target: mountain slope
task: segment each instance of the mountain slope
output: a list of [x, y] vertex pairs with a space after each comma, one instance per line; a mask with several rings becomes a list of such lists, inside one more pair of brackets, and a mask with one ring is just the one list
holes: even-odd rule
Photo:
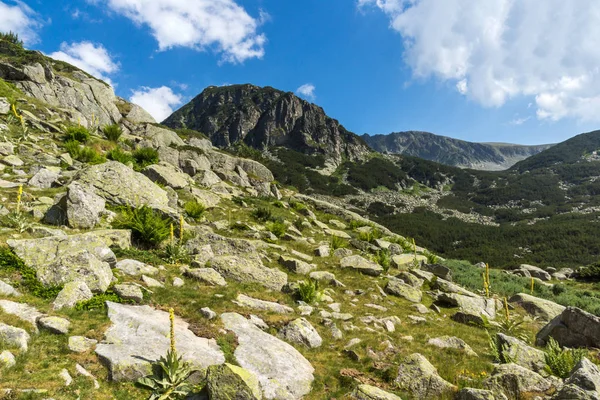
[[397, 132], [386, 135], [362, 135], [361, 137], [370, 147], [379, 152], [413, 156], [453, 166], [485, 170], [503, 170], [507, 169], [519, 161], [536, 154], [551, 147], [553, 145], [542, 145], [530, 146], [499, 143], [475, 143], [419, 131], [408, 131], [406, 132]]
[[285, 92], [268, 87], [263, 88], [248, 84], [219, 87], [209, 87], [187, 104], [167, 118], [162, 124], [172, 128], [187, 128], [199, 131], [209, 136], [214, 145], [225, 148], [242, 143], [262, 151], [275, 146], [283, 146], [307, 154], [321, 154], [337, 163], [344, 159], [356, 160], [370, 151], [367, 145], [356, 135], [348, 131], [334, 119], [327, 116], [322, 108], [301, 99], [289, 92]]

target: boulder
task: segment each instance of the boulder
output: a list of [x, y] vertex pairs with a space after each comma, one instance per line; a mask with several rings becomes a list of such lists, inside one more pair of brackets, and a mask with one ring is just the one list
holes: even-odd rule
[[256, 375], [260, 383], [265, 399], [287, 399], [291, 400], [300, 399], [309, 393], [314, 379], [313, 373], [314, 369], [308, 361], [292, 346], [269, 334], [264, 332], [242, 316], [234, 313], [227, 313], [220, 315], [225, 328], [231, 331], [237, 336], [239, 344], [234, 353], [234, 357], [240, 366]]
[[554, 397], [552, 397], [552, 400], [596, 400], [600, 399], [600, 370], [597, 365], [591, 362], [586, 358], [582, 358], [580, 362], [575, 367], [571, 373], [570, 377], [564, 381], [564, 385]]
[[493, 373], [483, 384], [485, 388], [497, 393], [503, 393], [511, 400], [518, 400], [524, 398], [533, 398], [536, 396], [545, 396], [552, 388], [551, 382], [540, 375], [523, 367], [512, 363], [510, 364], [501, 364], [496, 367]]
[[264, 266], [258, 257], [226, 256], [216, 256], [210, 262], [210, 267], [214, 269], [226, 278], [245, 283], [257, 283], [267, 288], [280, 291], [287, 282], [287, 274], [274, 268], [268, 268]]
[[32, 326], [35, 331], [37, 331], [37, 319], [44, 315], [34, 307], [25, 303], [15, 302], [7, 300], [0, 300], [0, 308], [4, 313], [13, 315], [23, 321], [28, 322]]
[[84, 249], [78, 252], [69, 253], [64, 255], [54, 262], [42, 267], [38, 267], [36, 270], [37, 279], [46, 286], [62, 286], [70, 282], [79, 281], [84, 282], [92, 292], [98, 293], [102, 293], [106, 291], [111, 283], [113, 278], [113, 274], [109, 264], [99, 259], [96, 254]]
[[40, 188], [51, 188], [55, 184], [59, 177], [60, 173], [60, 169], [56, 169], [42, 168], [35, 174], [32, 177], [28, 182], [28, 185], [33, 187]]
[[97, 340], [91, 339], [81, 336], [71, 336], [68, 340], [68, 347], [70, 351], [78, 353], [83, 353], [87, 351], [92, 349], [98, 342]]
[[365, 384], [359, 384], [352, 394], [352, 397], [357, 400], [402, 400], [400, 397], [393, 394], [385, 391], [377, 387]]
[[70, 227], [78, 229], [91, 229], [99, 223], [102, 215], [105, 211], [105, 200], [101, 197], [97, 195], [92, 187], [83, 185], [78, 182], [72, 182], [67, 188], [66, 196], [52, 208], [58, 207], [62, 210], [51, 210], [49, 213], [62, 211], [62, 216], [66, 215], [66, 219]]
[[454, 293], [441, 293], [437, 299], [436, 304], [460, 308], [452, 317], [453, 320], [463, 323], [472, 323], [481, 324], [484, 322], [482, 316], [483, 314], [487, 319], [491, 320], [495, 319], [497, 306], [496, 301], [497, 300], [485, 298], [480, 296], [473, 297]]
[[463, 351], [470, 356], [477, 356], [476, 352], [463, 340], [457, 337], [449, 336], [443, 336], [435, 338], [429, 339], [428, 344], [435, 346], [439, 348], [450, 348], [457, 349]]
[[452, 270], [444, 265], [438, 264], [430, 264], [424, 263], [421, 265], [421, 269], [427, 272], [431, 272], [432, 273], [439, 278], [443, 279], [447, 281], [452, 281]]
[[395, 382], [401, 390], [409, 392], [414, 398], [431, 399], [441, 398], [445, 396], [450, 397], [458, 388], [440, 377], [435, 367], [422, 355], [418, 353], [414, 353], [406, 358], [400, 365], [398, 371], [398, 375]]
[[455, 400], [508, 400], [504, 394], [482, 389], [464, 388], [457, 393]]
[[164, 284], [161, 282], [157, 280], [146, 275], [142, 275], [141, 279], [144, 284], [148, 287], [153, 288], [164, 288]]
[[44, 329], [56, 334], [67, 334], [70, 326], [70, 322], [66, 319], [55, 316], [42, 316], [37, 319], [37, 324], [40, 329]]
[[210, 399], [224, 399], [247, 400], [260, 400], [263, 398], [258, 379], [255, 374], [243, 368], [231, 364], [225, 363], [226, 364], [210, 366], [207, 372], [206, 388]]
[[329, 257], [331, 254], [331, 249], [329, 245], [322, 245], [320, 246], [314, 250], [314, 254], [318, 257]]
[[418, 268], [423, 263], [427, 261], [427, 257], [420, 255], [416, 255], [412, 253], [408, 253], [404, 254], [393, 255], [391, 258], [391, 264], [394, 268], [406, 270], [414, 268]]
[[116, 294], [123, 299], [127, 300], [131, 300], [137, 303], [143, 302], [143, 293], [140, 287], [136, 285], [130, 284], [116, 284], [113, 289]]
[[5, 296], [12, 296], [17, 297], [21, 296], [21, 293], [17, 291], [14, 287], [7, 283], [1, 280], [0, 281], [0, 295]]
[[539, 331], [536, 337], [536, 344], [539, 346], [545, 346], [549, 337], [553, 337], [557, 341], [560, 346], [573, 348], [580, 347], [587, 347], [600, 348], [600, 318], [578, 308], [574, 307], [567, 307], [564, 311], [553, 319]]
[[143, 123], [156, 123], [157, 121], [145, 110], [137, 104], [129, 103], [124, 101], [122, 102], [127, 103], [129, 110], [126, 114], [122, 115], [129, 121], [136, 124]]
[[513, 363], [541, 374], [545, 375], [544, 369], [546, 365], [545, 358], [545, 354], [543, 351], [530, 346], [521, 340], [501, 333], [497, 333], [497, 342], [499, 346]]
[[[105, 340], [97, 345], [95, 352], [108, 367], [110, 376], [113, 381], [132, 381], [147, 375], [151, 372], [151, 363], [165, 355], [170, 345], [169, 332], [170, 326], [169, 313], [157, 310], [147, 306], [134, 306], [107, 302], [108, 316], [112, 324], [105, 334]], [[195, 336], [193, 332], [188, 329], [189, 324], [175, 316], [175, 333], [177, 353], [186, 361], [196, 368], [204, 369], [212, 365], [216, 365], [225, 363], [225, 357], [214, 339], [208, 339]]]
[[73, 308], [79, 302], [91, 299], [93, 294], [85, 282], [81, 281], [73, 281], [65, 284], [53, 302], [53, 309], [56, 310], [64, 308]]
[[395, 277], [401, 280], [405, 283], [417, 289], [420, 289], [423, 285], [424, 281], [413, 274], [407, 271], [402, 271]]
[[277, 303], [257, 299], [247, 296], [243, 294], [239, 294], [236, 298], [235, 303], [241, 306], [263, 311], [271, 312], [281, 314], [293, 313], [293, 309], [291, 307]]
[[28, 351], [28, 344], [30, 340], [30, 335], [23, 329], [14, 327], [0, 322], [0, 342], [1, 342], [10, 347], [14, 347], [19, 349], [22, 351]]
[[548, 322], [563, 312], [566, 307], [551, 301], [543, 299], [523, 293], [518, 293], [510, 298], [509, 302], [519, 305], [527, 311], [531, 316], [535, 317], [544, 322]]
[[174, 189], [181, 189], [189, 186], [192, 179], [186, 174], [171, 164], [162, 161], [160, 164], [151, 165], [140, 171], [152, 181], [162, 185], [171, 187]]
[[341, 268], [349, 268], [360, 272], [367, 275], [376, 276], [380, 275], [383, 271], [383, 267], [376, 263], [372, 261], [366, 259], [361, 256], [357, 255], [353, 255], [344, 257], [340, 260], [340, 264]]
[[347, 233], [343, 231], [331, 229], [330, 228], [326, 228], [325, 227], [324, 232], [327, 236], [332, 236], [340, 238], [349, 240], [353, 238]]
[[9, 351], [5, 350], [0, 353], [0, 369], [5, 368], [11, 368], [16, 365], [16, 359], [14, 355]]
[[322, 343], [322, 339], [314, 327], [310, 323], [309, 321], [304, 318], [299, 318], [292, 321], [282, 328], [279, 332], [279, 337], [289, 342], [304, 345], [310, 348], [320, 347]]
[[3, 115], [9, 114], [11, 111], [11, 104], [6, 97], [0, 97], [0, 114]]
[[158, 273], [158, 269], [152, 266], [133, 259], [124, 259], [116, 263], [115, 268], [123, 273], [123, 274], [131, 276], [150, 275], [154, 275]]
[[227, 286], [227, 283], [221, 274], [212, 268], [195, 268], [191, 269], [187, 269], [185, 273], [189, 277], [205, 283], [212, 286]]
[[139, 147], [151, 147], [157, 149], [162, 147], [181, 146], [185, 145], [184, 141], [173, 131], [151, 123], [143, 123], [139, 124], [134, 124], [131, 134], [142, 137], [142, 139], [138, 144]]
[[401, 297], [405, 299], [414, 303], [420, 303], [422, 299], [422, 293], [419, 289], [405, 283], [401, 279], [391, 278], [388, 282], [385, 288], [386, 293]]
[[551, 281], [551, 276], [549, 273], [538, 267], [526, 264], [522, 264], [513, 272], [519, 272], [526, 271], [526, 273], [523, 273], [522, 276], [532, 277], [540, 279], [543, 281]]
[[309, 273], [314, 270], [317, 266], [295, 258], [286, 256], [282, 254], [279, 259], [279, 263], [286, 268], [293, 272], [297, 274], [305, 275]]
[[[440, 278], [437, 278], [431, 282], [432, 289], [436, 289], [446, 293], [454, 293], [466, 296], [476, 298], [481, 296], [473, 292], [469, 291], [454, 283], [445, 280]], [[426, 272], [419, 270], [413, 270], [410, 272], [418, 276]]]

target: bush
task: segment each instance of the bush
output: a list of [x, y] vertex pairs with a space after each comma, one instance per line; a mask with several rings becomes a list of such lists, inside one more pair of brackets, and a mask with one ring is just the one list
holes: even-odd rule
[[190, 257], [188, 252], [185, 247], [180, 244], [176, 242], [172, 242], [174, 243], [169, 243], [165, 246], [164, 251], [164, 257], [163, 255], [164, 260], [171, 264], [190, 263]]
[[283, 237], [286, 234], [287, 230], [287, 225], [284, 223], [280, 221], [276, 221], [269, 224], [268, 223], [267, 229], [272, 233], [279, 238]]
[[65, 142], [74, 141], [81, 143], [85, 143], [89, 140], [90, 136], [89, 132], [86, 127], [80, 126], [73, 126], [67, 128], [64, 135], [63, 134], [63, 139]]
[[110, 124], [112, 125], [107, 125], [102, 128], [102, 130], [106, 138], [110, 141], [114, 142], [118, 142], [123, 132], [121, 128], [118, 124]]
[[334, 235], [331, 236], [330, 245], [331, 249], [334, 250], [347, 247], [347, 242], [343, 239], [337, 236], [332, 236]]
[[377, 252], [376, 257], [378, 264], [380, 264], [383, 268], [386, 273], [389, 269], [391, 265], [391, 254], [389, 250], [387, 249], [382, 249]]
[[107, 158], [110, 160], [116, 161], [126, 165], [132, 163], [132, 165], [135, 161], [133, 157], [130, 153], [123, 151], [121, 148], [117, 147], [107, 153]]
[[19, 38], [18, 34], [11, 31], [7, 33], [0, 32], [0, 41], [6, 41], [13, 44], [18, 46], [23, 47], [23, 41], [19, 39]]
[[307, 208], [305, 204], [300, 202], [295, 201], [291, 201], [290, 204], [291, 208], [295, 210], [300, 212], [306, 210]]
[[119, 216], [113, 223], [114, 227], [120, 229], [131, 229], [134, 238], [146, 245], [156, 246], [165, 240], [170, 236], [170, 229], [171, 221], [164, 218], [148, 206], [144, 205], [138, 208], [124, 208]]
[[321, 296], [319, 289], [318, 281], [314, 280], [310, 280], [308, 281], [303, 281], [299, 282], [298, 291], [298, 295], [301, 300], [308, 304], [311, 304], [319, 300]]
[[575, 366], [582, 358], [587, 356], [588, 352], [584, 349], [563, 349], [551, 336], [547, 345], [545, 354], [546, 370], [549, 373], [560, 378], [565, 379], [570, 376], [571, 372]]
[[75, 158], [79, 161], [84, 163], [93, 164], [99, 164], [105, 162], [105, 157], [96, 150], [92, 148], [88, 147], [84, 147], [79, 150], [79, 152]]
[[258, 208], [251, 213], [252, 217], [260, 221], [266, 222], [267, 221], [273, 220], [273, 217], [272, 210], [268, 208], [260, 207]]
[[192, 200], [187, 202], [184, 204], [184, 209], [187, 215], [195, 220], [201, 218], [204, 213], [206, 209], [206, 207], [201, 203], [196, 200]]
[[152, 148], [141, 148], [134, 151], [132, 155], [139, 169], [143, 168], [149, 165], [155, 164], [159, 162], [159, 156], [158, 151]]

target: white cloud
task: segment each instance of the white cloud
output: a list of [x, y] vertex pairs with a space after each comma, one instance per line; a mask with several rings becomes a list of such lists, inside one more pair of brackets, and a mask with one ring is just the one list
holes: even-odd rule
[[518, 117], [514, 119], [510, 121], [509, 120], [509, 125], [518, 126], [519, 126], [530, 120], [531, 117], [527, 117], [519, 118]]
[[17, 33], [24, 43], [30, 45], [38, 42], [39, 38], [36, 31], [42, 25], [34, 11], [24, 3], [20, 1], [14, 1], [12, 5], [0, 1], [0, 31], [5, 32], [11, 31]]
[[316, 97], [315, 92], [316, 87], [312, 84], [308, 83], [302, 85], [296, 90], [296, 94], [300, 95], [307, 98], [313, 101]]
[[222, 61], [236, 63], [240, 63], [250, 58], [261, 58], [264, 54], [265, 35], [257, 33], [259, 26], [265, 19], [267, 14], [262, 12], [258, 20], [248, 14], [245, 9], [232, 0], [103, 0], [111, 10], [132, 20], [139, 25], [147, 25], [158, 42], [160, 50], [165, 50], [175, 47], [186, 47], [200, 50], [213, 49], [222, 54]]
[[130, 101], [140, 106], [150, 113], [158, 122], [160, 122], [167, 118], [173, 111], [173, 107], [180, 105], [183, 100], [182, 96], [173, 92], [171, 88], [164, 86], [156, 88], [142, 87], [138, 90], [134, 90], [132, 96], [130, 97]]
[[113, 61], [111, 56], [105, 48], [100, 44], [96, 44], [86, 41], [68, 44], [64, 41], [60, 47], [60, 51], [49, 54], [50, 57], [67, 62], [85, 71], [96, 78], [101, 79], [112, 85], [110, 78], [107, 75], [113, 74], [119, 70], [119, 64]]
[[498, 107], [511, 99], [523, 96], [531, 97], [537, 109], [536, 114], [539, 119], [558, 120], [564, 118], [573, 118], [583, 121], [600, 121], [600, 7], [600, 2], [593, 0], [566, 1], [562, 0], [528, 1], [524, 0], [357, 0], [362, 11], [368, 6], [376, 7], [388, 15], [391, 21], [390, 27], [402, 35], [405, 62], [411, 67], [414, 77], [424, 79], [432, 77], [445, 81], [454, 82], [458, 91], [485, 106]]

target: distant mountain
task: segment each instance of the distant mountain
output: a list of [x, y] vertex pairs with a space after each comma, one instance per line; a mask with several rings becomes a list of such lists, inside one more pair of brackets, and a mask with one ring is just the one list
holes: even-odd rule
[[362, 135], [361, 137], [370, 147], [379, 152], [384, 153], [409, 155], [433, 161], [452, 166], [484, 170], [506, 170], [516, 163], [551, 147], [553, 145], [539, 145], [531, 146], [500, 143], [476, 143], [455, 139], [426, 132], [414, 131], [392, 133], [387, 135]]
[[214, 145], [226, 148], [242, 143], [261, 151], [273, 147], [284, 147], [306, 154], [319, 154], [338, 163], [343, 159], [355, 160], [370, 152], [368, 146], [355, 134], [346, 130], [338, 121], [327, 116], [323, 109], [292, 94], [269, 87], [260, 87], [248, 84], [218, 87], [211, 86], [166, 119], [163, 124], [172, 128], [187, 128], [202, 132], [210, 138]]

